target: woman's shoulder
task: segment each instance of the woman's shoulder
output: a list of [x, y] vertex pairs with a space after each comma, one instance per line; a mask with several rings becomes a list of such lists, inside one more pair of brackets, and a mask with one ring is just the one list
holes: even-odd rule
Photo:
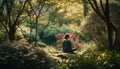
[[72, 42], [69, 40], [63, 40], [63, 42]]

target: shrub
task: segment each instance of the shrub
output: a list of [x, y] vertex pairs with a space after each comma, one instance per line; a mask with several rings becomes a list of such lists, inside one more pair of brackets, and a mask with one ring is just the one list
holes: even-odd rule
[[[55, 39], [56, 34], [61, 33], [68, 33], [70, 31], [68, 29], [55, 27], [56, 26], [49, 26], [51, 27], [47, 27], [44, 31], [42, 37], [42, 41], [49, 45], [55, 44], [56, 42], [56, 37]], [[41, 37], [40, 34], [39, 36]]]
[[67, 67], [69, 69], [120, 69], [120, 61], [119, 63], [120, 59], [120, 53], [119, 53], [115, 51], [111, 51], [107, 50], [101, 51], [98, 50], [96, 45], [94, 44], [96, 43], [90, 42], [86, 44], [81, 50], [81, 51], [74, 55], [74, 58], [71, 59], [69, 56], [68, 60], [67, 58], [65, 62], [62, 62], [62, 65], [61, 63], [60, 67], [62, 69], [62, 68], [67, 69], [63, 67]]
[[10, 43], [12, 42], [3, 42], [5, 43], [1, 43], [0, 46], [0, 56], [1, 54], [0, 59], [0, 69], [49, 69], [50, 65], [50, 58], [48, 57], [47, 56], [45, 52], [40, 49], [42, 48], [38, 47], [31, 47], [33, 46], [26, 43], [16, 42]]
[[68, 66], [68, 69], [120, 69], [120, 61], [119, 63], [120, 59], [120, 54], [115, 51], [112, 51], [112, 52], [105, 50], [107, 51], [102, 52], [100, 51], [90, 52], [86, 54], [78, 55], [76, 55], [74, 59], [67, 59], [68, 61], [61, 64], [63, 65], [60, 65], [60, 68], [62, 69], [62, 68], [65, 64], [67, 68]]

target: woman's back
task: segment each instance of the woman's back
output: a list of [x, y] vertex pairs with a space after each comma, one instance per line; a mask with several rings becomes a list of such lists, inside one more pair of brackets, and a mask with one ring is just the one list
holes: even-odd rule
[[64, 40], [62, 44], [62, 48], [63, 52], [71, 52], [72, 48], [71, 45], [72, 47], [71, 42], [70, 40]]

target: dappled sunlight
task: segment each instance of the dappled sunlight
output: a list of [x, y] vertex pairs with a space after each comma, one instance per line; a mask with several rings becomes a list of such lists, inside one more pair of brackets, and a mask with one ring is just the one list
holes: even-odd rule
[[[66, 18], [70, 18], [71, 16], [71, 19], [79, 17], [81, 19], [82, 19], [81, 16], [82, 18], [81, 14], [83, 14], [82, 9], [84, 8], [80, 5], [75, 3], [76, 4], [72, 3], [72, 5], [70, 4], [71, 5], [67, 7], [65, 16], [63, 17]], [[73, 11], [73, 9], [74, 9], [74, 10]]]
[[[120, 27], [119, 21], [120, 19], [120, 13], [119, 15], [120, 10], [118, 10], [120, 7], [120, 0], [67, 0], [0, 0], [0, 15], [1, 13], [0, 20], [0, 69], [120, 69], [120, 36], [120, 31], [119, 33]], [[67, 52], [69, 51], [64, 51], [64, 46], [66, 49], [69, 45], [70, 46], [70, 53]], [[68, 41], [70, 43], [64, 43], [64, 40]], [[116, 41], [116, 44], [114, 44], [114, 41]], [[109, 1], [108, 4], [105, 2]], [[110, 12], [110, 17], [109, 15]]]
[[97, 46], [96, 45], [93, 41], [89, 41], [91, 42], [83, 43], [81, 48], [79, 52], [78, 50], [79, 54], [83, 54], [88, 51], [91, 52], [93, 52], [97, 50]]
[[36, 0], [32, 0], [32, 3], [36, 3], [38, 1]]
[[44, 50], [47, 54], [48, 56], [56, 60], [56, 61], [61, 59], [58, 57], [57, 56], [59, 51], [52, 46], [47, 46], [49, 47], [45, 47]]
[[80, 28], [79, 26], [73, 23], [74, 24], [69, 24], [69, 29], [70, 29], [75, 32], [79, 32]]
[[[45, 66], [46, 61], [45, 57], [45, 53], [40, 49], [38, 51], [38, 47], [34, 47], [33, 49], [33, 46], [28, 43], [13, 41], [15, 42], [10, 43], [12, 42], [3, 42], [1, 46], [0, 44], [0, 51], [2, 51], [0, 54], [3, 56], [0, 56], [0, 61], [2, 61], [0, 64], [2, 63], [3, 64], [8, 64], [8, 67], [11, 63], [15, 66], [13, 67], [12, 65], [12, 68], [19, 68], [17, 67], [22, 68], [30, 68], [31, 66], [27, 67], [28, 64], [27, 64], [29, 61], [29, 64], [36, 64], [37, 62], [38, 61], [39, 61], [38, 64], [39, 65], [41, 65], [41, 62], [41, 61], [45, 61], [43, 62], [42, 62]], [[36, 67], [37, 65], [35, 65], [35, 69], [36, 68], [39, 68], [39, 66], [38, 67]], [[33, 68], [34, 65], [32, 66]], [[41, 68], [42, 66], [40, 66]], [[35, 63], [34, 62], [35, 60]], [[31, 63], [32, 62], [34, 63]]]
[[92, 16], [90, 15], [94, 12], [90, 12], [88, 16], [86, 16], [84, 20], [81, 22], [81, 26], [84, 27], [88, 24], [89, 24], [90, 20]]

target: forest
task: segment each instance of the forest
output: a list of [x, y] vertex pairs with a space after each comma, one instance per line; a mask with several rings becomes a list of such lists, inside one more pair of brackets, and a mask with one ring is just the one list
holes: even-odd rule
[[[120, 0], [0, 0], [0, 69], [120, 69], [120, 23], [119, 25], [120, 16], [119, 11], [120, 13]], [[65, 34], [69, 34], [70, 36], [70, 40], [72, 44], [72, 48], [76, 48], [76, 50], [74, 54], [68, 53], [62, 53], [62, 56], [58, 56], [59, 54], [62, 50], [62, 43], [64, 39]]]

